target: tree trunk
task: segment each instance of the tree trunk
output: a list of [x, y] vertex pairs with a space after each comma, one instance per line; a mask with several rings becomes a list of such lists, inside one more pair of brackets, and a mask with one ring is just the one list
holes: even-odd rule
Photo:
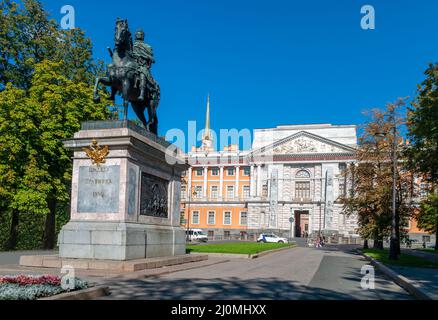
[[377, 236], [374, 238], [373, 245], [373, 249], [383, 250], [384, 249], [383, 242], [383, 238], [381, 236]]
[[43, 249], [48, 250], [54, 249], [55, 245], [56, 223], [56, 200], [54, 199], [49, 199], [47, 202], [49, 210], [49, 212], [46, 217], [44, 234], [43, 245]]
[[366, 239], [364, 240], [363, 249], [369, 249], [369, 247], [368, 240]]
[[5, 249], [6, 251], [15, 250], [18, 242], [18, 235], [19, 217], [19, 213], [17, 209], [13, 209], [12, 212], [11, 224], [10, 229], [9, 237], [5, 245]]

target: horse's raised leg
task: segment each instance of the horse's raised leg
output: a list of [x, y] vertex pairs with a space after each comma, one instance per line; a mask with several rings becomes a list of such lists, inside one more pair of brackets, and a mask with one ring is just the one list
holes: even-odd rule
[[117, 89], [113, 86], [111, 86], [111, 94], [109, 98], [107, 98], [111, 101], [115, 101], [115, 97], [117, 92]]

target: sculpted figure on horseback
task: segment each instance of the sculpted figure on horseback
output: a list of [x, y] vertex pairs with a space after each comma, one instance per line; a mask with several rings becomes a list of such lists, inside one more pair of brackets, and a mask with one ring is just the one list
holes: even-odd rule
[[[160, 87], [151, 74], [151, 67], [155, 62], [152, 48], [144, 42], [144, 33], [141, 29], [137, 31], [135, 37], [135, 42], [133, 43], [127, 20], [123, 20], [117, 19], [115, 31], [115, 45], [114, 50], [108, 49], [112, 58], [112, 63], [107, 66], [107, 77], [96, 78], [94, 93], [95, 102], [99, 100], [98, 89], [100, 83], [111, 87], [111, 94], [110, 99], [115, 101], [115, 97], [118, 93], [122, 96], [124, 109], [124, 119], [127, 119], [128, 104], [130, 103], [136, 115], [148, 131], [157, 135], [158, 127], [158, 120], [156, 112], [160, 98]], [[148, 110], [148, 122], [143, 111]]]

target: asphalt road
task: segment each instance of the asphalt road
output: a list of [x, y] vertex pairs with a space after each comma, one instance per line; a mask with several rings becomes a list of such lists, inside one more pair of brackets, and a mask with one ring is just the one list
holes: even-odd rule
[[349, 300], [364, 299], [378, 300], [391, 299], [413, 299], [410, 295], [391, 281], [386, 279], [376, 270], [374, 290], [363, 290], [360, 284], [362, 279], [361, 268], [368, 262], [360, 256], [350, 252], [351, 247], [343, 247], [327, 247], [323, 249], [300, 247], [264, 256], [257, 259], [233, 259], [229, 262], [196, 269], [182, 271], [158, 277], [138, 280], [122, 280], [107, 282], [111, 287], [112, 294], [104, 299], [145, 299], [149, 300], [194, 299], [244, 300], [251, 299], [271, 299], [280, 300], [303, 299], [345, 299]]

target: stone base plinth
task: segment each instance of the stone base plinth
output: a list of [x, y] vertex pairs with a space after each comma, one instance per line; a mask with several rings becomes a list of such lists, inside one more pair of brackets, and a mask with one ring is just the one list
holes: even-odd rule
[[20, 265], [26, 267], [49, 268], [61, 268], [65, 266], [70, 266], [76, 269], [87, 270], [97, 270], [119, 272], [133, 272], [142, 270], [159, 268], [174, 265], [207, 260], [209, 256], [203, 255], [192, 255], [187, 254], [175, 257], [164, 257], [132, 260], [128, 261], [103, 260], [83, 259], [67, 259], [61, 258], [57, 255], [20, 256]]
[[176, 256], [185, 254], [185, 231], [179, 227], [170, 226], [150, 225], [136, 223], [116, 222], [109, 222], [71, 221], [62, 228], [59, 237], [59, 256], [63, 258], [113, 260], [123, 261], [128, 260], [159, 257]]

